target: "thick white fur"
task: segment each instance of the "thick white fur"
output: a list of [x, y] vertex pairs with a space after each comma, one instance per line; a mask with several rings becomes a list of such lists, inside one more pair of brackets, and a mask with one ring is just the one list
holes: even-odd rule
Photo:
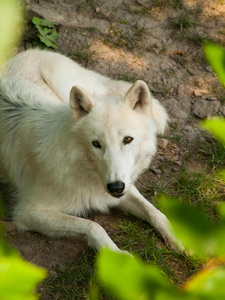
[[[107, 211], [109, 207], [116, 206], [147, 221], [157, 229], [172, 248], [184, 249], [172, 236], [167, 218], [142, 196], [133, 185], [140, 173], [147, 168], [156, 151], [156, 135], [163, 132], [168, 119], [167, 113], [160, 103], [152, 97], [144, 81], [137, 81], [134, 85], [121, 81], [115, 81], [89, 70], [83, 68], [68, 58], [59, 54], [40, 50], [29, 50], [18, 55], [8, 62], [2, 76], [0, 88], [0, 175], [17, 189], [17, 197], [13, 214], [13, 219], [19, 230], [34, 230], [53, 237], [70, 236], [84, 236], [90, 245], [98, 249], [108, 247], [115, 251], [120, 251], [101, 226], [95, 222], [82, 218], [89, 210]], [[113, 197], [107, 189], [107, 184], [120, 181], [125, 184], [124, 195], [119, 198]], [[123, 143], [125, 137], [133, 137], [132, 142], [128, 144]], [[99, 141], [101, 148], [94, 147], [92, 141]]]

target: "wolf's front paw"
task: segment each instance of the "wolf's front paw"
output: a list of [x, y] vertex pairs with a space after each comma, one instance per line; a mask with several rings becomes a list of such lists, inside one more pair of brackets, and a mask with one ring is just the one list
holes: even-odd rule
[[176, 240], [176, 238], [171, 234], [167, 235], [164, 235], [162, 236], [166, 245], [167, 245], [174, 251], [178, 253], [179, 252], [184, 252], [185, 250], [185, 249], [182, 243]]
[[186, 256], [190, 256], [192, 255], [192, 251], [185, 249], [184, 245], [178, 240], [175, 237], [172, 232], [173, 231], [171, 231], [164, 234], [162, 236], [166, 244], [167, 245], [174, 251], [177, 253], [181, 252], [185, 254]]
[[167, 245], [174, 251], [177, 253], [181, 252], [188, 256], [193, 254], [192, 253], [192, 252], [187, 250], [182, 243], [182, 242], [177, 239], [174, 234], [172, 228], [171, 224], [167, 218], [164, 214], [161, 214], [160, 223], [159, 221], [160, 227], [159, 225], [158, 229], [162, 236], [166, 244]]

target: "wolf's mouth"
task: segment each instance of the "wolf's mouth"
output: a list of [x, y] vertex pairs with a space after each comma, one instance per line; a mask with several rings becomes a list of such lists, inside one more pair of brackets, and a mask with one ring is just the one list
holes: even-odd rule
[[116, 198], [120, 198], [125, 194], [123, 193], [112, 193], [114, 194], [109, 194], [112, 196]]

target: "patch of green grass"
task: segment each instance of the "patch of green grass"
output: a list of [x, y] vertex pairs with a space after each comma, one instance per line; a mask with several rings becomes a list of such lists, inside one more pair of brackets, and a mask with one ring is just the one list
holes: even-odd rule
[[[179, 37], [183, 40], [188, 40], [195, 44], [202, 47], [203, 43], [208, 39], [201, 33], [201, 35], [196, 29], [196, 27], [199, 23], [199, 18], [202, 12], [202, 10], [198, 7], [192, 7], [187, 9], [183, 9], [180, 14], [176, 17], [171, 19], [171, 23], [175, 30], [174, 34]], [[179, 29], [178, 33], [177, 29]]]
[[153, 263], [161, 268], [164, 274], [170, 277], [175, 284], [179, 285], [189, 276], [199, 268], [200, 264], [193, 258], [187, 257], [170, 250], [169, 249], [162, 240], [161, 236], [147, 223], [136, 218], [130, 216], [122, 220], [119, 226], [119, 233], [115, 237], [115, 241], [121, 248], [126, 250], [136, 255], [145, 261]]
[[179, 177], [175, 179], [174, 183], [171, 188], [170, 193], [171, 195], [189, 203], [189, 204], [196, 205], [206, 212], [207, 214], [211, 215], [214, 219], [218, 219], [217, 209], [217, 205], [221, 202], [225, 200], [225, 185], [223, 181], [219, 175], [215, 172], [211, 172], [208, 174], [202, 171], [190, 171], [185, 167], [180, 173]]
[[170, 0], [166, 1], [162, 0], [155, 0], [151, 1], [152, 8], [153, 7], [159, 7], [161, 8], [170, 7], [178, 9], [181, 9], [183, 6], [183, 0]]
[[139, 79], [138, 78], [138, 77], [129, 73], [121, 73], [120, 75], [119, 73], [117, 77], [116, 75], [116, 79], [118, 80], [122, 80], [128, 82], [134, 82]]
[[170, 92], [171, 88], [164, 83], [164, 82], [163, 82], [156, 81], [152, 82], [153, 89], [153, 93], [158, 94], [162, 94], [164, 96], [168, 95]]
[[138, 24], [132, 26], [132, 31], [127, 32], [129, 31], [124, 30], [123, 25], [124, 26], [125, 26], [129, 23], [122, 23], [123, 27], [114, 24], [110, 26], [109, 32], [104, 38], [104, 43], [111, 46], [116, 47], [125, 47], [130, 50], [132, 50], [139, 47], [136, 47], [138, 42], [141, 38], [142, 37], [144, 32], [145, 32], [145, 28], [143, 27], [139, 27]]
[[92, 251], [84, 251], [80, 257], [79, 257], [78, 261], [70, 262], [65, 266], [59, 267], [57, 271], [57, 275], [49, 276], [42, 284], [42, 289], [44, 289], [44, 293], [48, 295], [48, 298], [52, 299], [65, 300], [74, 299], [78, 300], [87, 298], [90, 281], [95, 279], [95, 275], [94, 263], [95, 261], [95, 253]]
[[200, 145], [196, 145], [196, 147], [198, 146], [197, 151], [199, 155], [203, 158], [205, 163], [213, 169], [217, 169], [224, 168], [225, 166], [225, 147], [220, 143], [218, 141], [211, 137], [206, 137], [206, 139], [200, 143]]
[[143, 6], [135, 6], [131, 8], [132, 13], [139, 14], [146, 14], [151, 12], [151, 7]]
[[181, 31], [192, 27], [198, 24], [197, 19], [201, 12], [202, 11], [198, 8], [192, 8], [185, 10], [177, 17], [172, 20], [172, 24]]
[[153, 1], [148, 1], [150, 2], [149, 5], [144, 5], [144, 4], [131, 7], [133, 13], [140, 14], [144, 14], [151, 13], [153, 9], [157, 9], [158, 8], [161, 10], [165, 9], [169, 7], [177, 9], [182, 9], [184, 5], [183, 2], [183, 0], [166, 0], [168, 1], [162, 0], [151, 0]]
[[188, 40], [198, 46], [202, 46], [204, 42], [208, 40], [208, 38], [203, 35], [199, 33], [195, 30], [189, 29], [191, 30], [181, 32], [181, 39], [184, 40], [184, 39]]
[[82, 1], [80, 5], [79, 3], [77, 6], [77, 11], [81, 13], [82, 12], [84, 12], [95, 13], [98, 6], [98, 1], [96, 0], [84, 0], [86, 1]]

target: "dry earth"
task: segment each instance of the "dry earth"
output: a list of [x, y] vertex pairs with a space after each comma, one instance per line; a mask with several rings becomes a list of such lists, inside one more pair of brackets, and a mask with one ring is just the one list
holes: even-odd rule
[[[146, 175], [142, 177], [139, 183], [140, 189], [147, 185], [151, 186], [153, 180], [160, 183], [164, 176], [168, 182], [178, 174], [180, 168], [187, 163], [186, 156], [189, 152], [188, 166], [192, 169], [196, 169], [196, 159], [189, 153], [193, 145], [203, 137], [199, 126], [199, 120], [216, 114], [225, 116], [225, 97], [216, 77], [204, 59], [201, 45], [202, 39], [211, 39], [225, 43], [225, 2], [217, 0], [199, 1], [183, 0], [184, 5], [176, 8], [162, 3], [167, 1], [124, 0], [105, 1], [99, 0], [92, 1], [54, 0], [29, 0], [27, 4], [28, 19], [33, 16], [37, 16], [49, 19], [55, 23], [59, 32], [58, 51], [80, 61], [83, 65], [110, 77], [130, 80], [141, 79], [145, 80], [154, 94], [165, 106], [169, 113], [171, 121], [166, 134], [159, 141], [159, 151]], [[7, 215], [4, 219], [7, 239], [15, 246], [25, 259], [48, 269], [54, 275], [57, 265], [62, 265], [69, 260], [75, 260], [87, 246], [85, 242], [75, 239], [56, 239], [52, 240], [35, 233], [18, 233]], [[191, 28], [176, 27], [174, 24], [178, 17], [184, 12], [193, 14], [197, 21]], [[91, 216], [95, 220], [103, 225], [110, 235], [114, 230], [110, 223], [118, 223], [118, 216], [115, 212], [111, 217], [107, 216]], [[25, 49], [28, 45], [29, 29], [23, 43]], [[161, 7], [151, 5], [151, 3], [161, 3]]]

